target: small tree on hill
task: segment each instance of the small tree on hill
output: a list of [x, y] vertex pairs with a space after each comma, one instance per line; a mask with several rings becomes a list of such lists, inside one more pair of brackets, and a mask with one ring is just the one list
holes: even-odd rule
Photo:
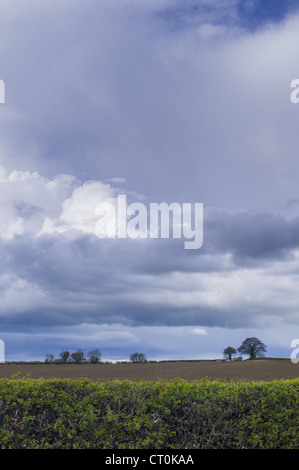
[[265, 344], [261, 342], [258, 338], [254, 337], [250, 337], [243, 341], [243, 342], [239, 348], [238, 347], [238, 352], [242, 354], [246, 354], [250, 356], [249, 359], [254, 359], [258, 357], [263, 357], [267, 349]]
[[225, 348], [223, 352], [223, 354], [225, 358], [230, 360], [231, 362], [232, 358], [233, 355], [236, 355], [237, 352], [236, 349], [230, 346], [226, 348]]

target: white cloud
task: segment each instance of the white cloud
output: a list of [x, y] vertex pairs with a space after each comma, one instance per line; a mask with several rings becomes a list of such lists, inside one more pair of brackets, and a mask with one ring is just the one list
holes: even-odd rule
[[0, 166], [0, 190], [1, 194], [0, 209], [0, 239], [10, 240], [19, 235], [39, 235], [56, 232], [63, 233], [69, 230], [78, 230], [84, 233], [95, 233], [95, 226], [98, 218], [94, 212], [98, 204], [105, 201], [115, 203], [116, 190], [112, 188], [110, 184], [106, 184], [99, 181], [89, 181], [81, 183], [74, 176], [65, 174], [58, 175], [51, 179], [41, 176], [38, 172], [18, 171], [7, 172], [5, 168]]
[[196, 335], [206, 335], [208, 334], [206, 329], [202, 328], [194, 328], [191, 332]]
[[62, 204], [62, 210], [59, 218], [53, 219], [46, 217], [44, 224], [39, 235], [47, 233], [52, 233], [56, 231], [62, 233], [69, 230], [78, 230], [82, 232], [95, 234], [95, 229], [98, 218], [96, 214], [96, 208], [101, 202], [116, 203], [114, 198], [115, 192], [110, 185], [104, 184], [100, 182], [87, 182], [74, 189], [70, 198], [66, 199]]
[[29, 311], [35, 311], [46, 304], [48, 299], [47, 293], [42, 290], [37, 283], [28, 281], [28, 280], [20, 278], [13, 274], [0, 275], [0, 291], [1, 295], [0, 316], [3, 318], [10, 318], [16, 315], [28, 312]]
[[126, 180], [123, 178], [118, 177], [114, 177], [112, 178], [107, 180], [108, 182], [115, 183], [119, 183], [121, 184], [126, 183]]
[[0, 237], [3, 239], [13, 239], [15, 235], [29, 234], [33, 235], [39, 232], [46, 217], [50, 217], [59, 214], [61, 210], [61, 206], [65, 199], [72, 192], [75, 182], [75, 178], [70, 175], [59, 175], [51, 180], [41, 176], [38, 172], [22, 171], [17, 171], [7, 172], [5, 168], [1, 165], [0, 180], [0, 190], [1, 194], [0, 207]]

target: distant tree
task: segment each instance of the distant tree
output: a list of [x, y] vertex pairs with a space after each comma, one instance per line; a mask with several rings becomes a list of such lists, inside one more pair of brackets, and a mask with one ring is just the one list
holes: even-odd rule
[[87, 353], [88, 359], [89, 357], [89, 362], [96, 364], [100, 362], [101, 362], [101, 352], [97, 349], [93, 350], [92, 350]]
[[78, 364], [86, 361], [86, 359], [84, 355], [84, 353], [82, 349], [78, 349], [77, 351], [72, 353], [71, 356], [71, 361]]
[[45, 363], [53, 363], [55, 360], [55, 356], [52, 354], [46, 354], [45, 359]]
[[249, 355], [251, 360], [256, 358], [258, 357], [262, 357], [265, 355], [262, 353], [266, 352], [266, 345], [259, 340], [258, 338], [254, 337], [250, 337], [243, 341], [243, 342], [239, 348], [238, 349], [238, 353]]
[[237, 352], [236, 349], [230, 346], [226, 348], [225, 348], [223, 352], [223, 354], [225, 358], [230, 360], [231, 362], [232, 358], [233, 355], [236, 355]]
[[68, 362], [68, 361], [70, 357], [70, 352], [66, 350], [62, 351], [59, 355], [60, 359], [60, 361], [64, 363]]
[[133, 363], [145, 363], [148, 361], [143, 353], [138, 353], [136, 352], [130, 355], [130, 361]]

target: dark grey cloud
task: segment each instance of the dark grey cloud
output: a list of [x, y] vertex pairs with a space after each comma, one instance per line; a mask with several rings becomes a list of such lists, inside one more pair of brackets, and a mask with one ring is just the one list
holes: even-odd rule
[[[203, 247], [199, 250], [184, 250], [182, 240], [166, 240], [99, 239], [94, 235], [75, 231], [71, 237], [69, 232], [43, 235], [38, 238], [24, 235], [2, 242], [1, 249], [3, 253], [2, 273], [2, 288], [6, 297], [8, 292], [15, 296], [15, 312], [7, 316], [4, 305], [1, 317], [7, 328], [16, 322], [27, 330], [28, 326], [78, 325], [85, 322], [139, 326], [167, 325], [172, 326], [194, 325], [238, 328], [264, 324], [273, 316], [278, 321], [289, 315], [292, 320], [296, 317], [298, 269], [296, 259], [296, 251], [298, 247], [298, 219], [287, 220], [278, 214], [209, 210], [205, 226]], [[278, 303], [273, 296], [281, 282], [283, 286]], [[31, 291], [31, 303], [24, 303], [24, 292]], [[13, 308], [8, 301], [8, 309]]]
[[259, 211], [255, 212], [246, 210], [240, 211], [211, 210], [208, 214], [205, 226], [205, 238], [208, 251], [227, 252], [232, 254], [237, 264], [245, 263], [251, 260], [261, 263], [273, 260], [282, 260], [290, 256], [291, 250], [298, 249], [299, 243], [299, 218], [297, 217], [290, 219], [274, 212], [264, 211]]

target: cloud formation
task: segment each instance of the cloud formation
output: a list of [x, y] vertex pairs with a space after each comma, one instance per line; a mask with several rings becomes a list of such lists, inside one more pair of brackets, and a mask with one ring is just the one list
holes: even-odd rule
[[67, 323], [75, 325], [88, 321], [107, 324], [122, 323], [128, 325], [194, 325], [213, 327], [219, 326], [233, 328], [260, 326], [266, 327], [269, 321], [279, 324], [288, 318], [292, 322], [299, 321], [297, 312], [298, 296], [297, 292], [299, 228], [298, 217], [289, 219], [275, 212], [232, 211], [209, 208], [205, 209], [204, 246], [193, 253], [185, 250], [181, 239], [99, 239], [95, 233], [96, 218], [94, 209], [100, 201], [112, 201], [118, 190], [101, 181], [79, 182], [70, 175], [60, 175], [50, 180], [36, 173], [24, 172], [7, 173], [3, 170], [0, 186], [2, 195], [1, 250], [3, 258], [1, 284], [3, 302], [0, 314], [7, 325], [16, 320], [25, 326], [29, 318], [36, 325]]
[[[59, 330], [73, 345], [80, 337], [90, 344], [88, 338], [95, 330], [99, 341], [143, 345], [159, 331], [173, 339], [165, 340], [172, 356], [177, 336], [182, 330], [182, 344], [200, 338], [210, 354], [208, 342], [213, 330], [234, 331], [288, 327], [298, 324], [298, 243], [299, 237], [297, 132], [298, 108], [289, 101], [290, 81], [298, 75], [297, 49], [299, 17], [292, 1], [285, 2], [283, 8], [262, 2], [187, 0], [184, 4], [167, 0], [63, 1], [58, 4], [48, 1], [26, 0], [22, 6], [15, 0], [4, 0], [0, 6], [0, 57], [6, 89], [6, 104], [0, 106], [0, 286], [1, 300], [0, 315], [4, 334], [48, 338], [60, 345]], [[100, 239], [95, 235], [96, 205], [102, 202], [115, 203], [115, 197], [126, 192], [131, 202], [204, 202], [204, 243], [200, 250], [185, 250], [181, 239]]]

